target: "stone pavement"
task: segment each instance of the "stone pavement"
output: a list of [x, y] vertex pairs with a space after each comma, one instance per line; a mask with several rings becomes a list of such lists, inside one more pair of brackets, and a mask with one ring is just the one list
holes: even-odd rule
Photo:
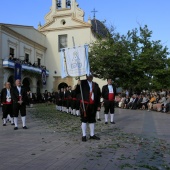
[[[54, 130], [40, 120], [31, 117], [31, 108], [28, 108], [27, 125], [29, 129], [26, 130], [22, 129], [21, 121], [19, 118], [19, 129], [16, 131], [13, 130], [13, 126], [8, 123], [6, 127], [2, 126], [2, 120], [0, 120], [1, 125], [0, 128], [0, 170], [80, 170], [108, 170], [131, 169], [151, 169], [154, 167], [158, 169], [167, 169], [170, 165], [170, 151], [169, 147], [170, 139], [170, 114], [154, 112], [149, 112], [141, 110], [129, 110], [116, 108], [115, 120], [116, 124], [114, 125], [110, 124], [106, 125], [104, 123], [104, 115], [100, 113], [102, 121], [96, 123], [97, 134], [102, 139], [99, 141], [89, 140], [86, 142], [81, 142], [81, 127], [79, 133], [60, 132]], [[157, 149], [158, 147], [160, 151], [151, 150], [150, 147]], [[162, 151], [162, 147], [164, 155], [162, 157]], [[145, 156], [149, 155], [149, 159]]]

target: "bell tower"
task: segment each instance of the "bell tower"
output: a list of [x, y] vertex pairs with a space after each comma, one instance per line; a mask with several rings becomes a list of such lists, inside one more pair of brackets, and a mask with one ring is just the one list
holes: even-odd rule
[[[79, 6], [77, 2], [75, 1], [77, 0], [52, 0], [52, 5], [50, 9], [50, 12], [45, 15], [45, 24], [46, 24], [54, 20], [54, 18], [66, 15], [75, 18], [79, 20], [84, 21], [84, 12], [81, 8], [77, 7]], [[42, 27], [44, 26], [40, 27], [39, 26], [39, 31]]]
[[51, 11], [56, 11], [57, 4], [56, 6], [57, 3], [57, 0], [52, 0], [52, 4]]
[[[54, 10], [58, 9], [56, 10], [63, 9], [70, 9], [71, 7], [71, 2], [72, 4], [71, 0], [52, 0], [52, 9]], [[74, 1], [76, 0], [72, 0]]]

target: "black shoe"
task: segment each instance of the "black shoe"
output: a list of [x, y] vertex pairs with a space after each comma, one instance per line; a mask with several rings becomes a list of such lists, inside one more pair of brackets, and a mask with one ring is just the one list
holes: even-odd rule
[[87, 141], [86, 136], [83, 136], [82, 139], [83, 142], [86, 142]]
[[112, 123], [111, 121], [111, 124], [115, 124], [114, 120]]
[[89, 139], [100, 140], [100, 138], [94, 135], [89, 137], [91, 138]]
[[11, 123], [11, 125], [16, 125], [13, 123]]
[[25, 125], [23, 128], [24, 129], [28, 129]]
[[3, 124], [3, 126], [6, 126], [6, 124]]
[[14, 130], [18, 130], [18, 127], [14, 127]]
[[101, 121], [100, 117], [99, 119], [96, 120]]
[[108, 122], [105, 122], [105, 124], [108, 124]]

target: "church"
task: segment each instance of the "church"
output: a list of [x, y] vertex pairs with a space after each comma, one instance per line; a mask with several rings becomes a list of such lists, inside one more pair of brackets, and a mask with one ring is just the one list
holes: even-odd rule
[[[71, 77], [61, 78], [60, 50], [62, 48], [71, 48], [74, 46], [81, 46], [85, 44], [93, 43], [96, 39], [96, 33], [100, 34], [100, 28], [103, 24], [94, 17], [93, 19], [89, 18], [87, 22], [84, 21], [84, 12], [79, 6], [76, 0], [52, 0], [52, 5], [49, 12], [45, 16], [45, 21], [44, 25], [39, 24], [37, 30], [32, 26], [9, 24], [0, 23], [0, 47], [1, 51], [0, 56], [0, 88], [2, 89], [5, 82], [9, 81], [13, 86], [16, 78], [15, 74], [20, 71], [20, 75], [23, 86], [34, 93], [42, 93], [46, 90], [53, 92], [57, 91], [63, 85], [67, 85], [74, 86], [77, 82], [76, 78]], [[98, 79], [93, 79], [102, 87], [106, 82]], [[16, 67], [20, 66], [21, 70]]]

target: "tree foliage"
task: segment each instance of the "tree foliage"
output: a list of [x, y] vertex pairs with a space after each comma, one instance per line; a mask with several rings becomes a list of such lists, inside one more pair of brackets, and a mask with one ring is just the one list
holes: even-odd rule
[[91, 44], [89, 54], [90, 66], [96, 77], [103, 79], [105, 79], [109, 77], [120, 86], [124, 88], [131, 88], [135, 91], [147, 90], [155, 90], [163, 88], [170, 88], [170, 81], [168, 78], [170, 71], [170, 59], [167, 57], [169, 53], [167, 46], [163, 47], [160, 40], [154, 41], [152, 39], [152, 32], [148, 28], [146, 24], [144, 27], [139, 27], [139, 30], [136, 28], [130, 31], [128, 31], [126, 35], [120, 35], [120, 33], [115, 32], [115, 28], [111, 27], [108, 34], [104, 39], [100, 37], [95, 42]]

